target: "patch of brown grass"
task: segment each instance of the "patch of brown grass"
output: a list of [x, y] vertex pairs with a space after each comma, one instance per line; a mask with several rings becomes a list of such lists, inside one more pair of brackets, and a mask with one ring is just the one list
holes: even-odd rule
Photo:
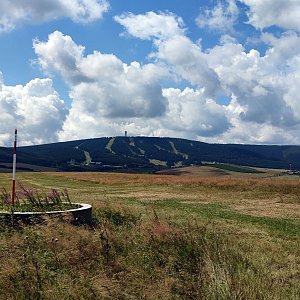
[[[50, 173], [51, 176], [61, 178], [68, 180], [77, 181], [79, 186], [89, 183], [95, 184], [90, 189], [95, 190], [95, 204], [97, 207], [104, 196], [111, 201], [122, 201], [123, 198], [132, 199], [142, 202], [176, 199], [187, 205], [193, 203], [208, 203], [225, 204], [242, 213], [258, 216], [295, 219], [300, 218], [300, 182], [299, 178], [289, 179], [279, 177], [267, 178], [259, 178], [251, 175], [238, 177], [230, 175], [219, 177], [206, 177], [194, 175], [177, 176], [173, 175], [156, 175], [134, 174], [106, 173]], [[101, 190], [105, 187], [105, 195], [97, 194], [97, 189]]]
[[300, 191], [300, 179], [289, 179], [289, 180], [278, 178], [259, 178], [249, 175], [246, 177], [229, 176], [217, 177], [203, 177], [195, 175], [178, 176], [172, 175], [144, 174], [109, 173], [93, 173], [89, 172], [81, 173], [74, 172], [62, 173], [57, 172], [55, 173], [48, 173], [49, 175], [74, 180], [96, 183], [102, 185], [139, 185], [143, 184], [148, 185], [171, 185], [176, 184], [199, 185], [222, 187], [240, 187], [251, 188], [259, 186], [260, 187], [276, 187], [277, 189], [284, 188], [295, 188]]
[[271, 199], [254, 199], [250, 201], [244, 201], [244, 203], [239, 204], [231, 206], [236, 210], [249, 215], [266, 217], [279, 218], [294, 218], [292, 219], [300, 218], [300, 204], [291, 200], [282, 203], [280, 198], [273, 198]]

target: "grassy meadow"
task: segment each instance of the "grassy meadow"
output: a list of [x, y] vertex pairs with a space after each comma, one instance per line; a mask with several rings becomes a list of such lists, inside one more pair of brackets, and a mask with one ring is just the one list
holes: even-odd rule
[[[22, 185], [46, 192], [53, 187], [59, 190], [67, 188], [72, 201], [93, 204], [93, 221], [92, 225], [78, 226], [58, 220], [47, 220], [44, 224], [9, 226], [0, 223], [0, 299], [246, 299], [299, 299], [300, 291], [300, 177], [277, 176], [276, 172], [247, 174], [217, 170], [210, 173], [207, 167], [184, 170], [175, 175], [151, 175], [104, 173], [18, 173], [18, 179]], [[10, 188], [11, 174], [0, 174], [0, 187]]]

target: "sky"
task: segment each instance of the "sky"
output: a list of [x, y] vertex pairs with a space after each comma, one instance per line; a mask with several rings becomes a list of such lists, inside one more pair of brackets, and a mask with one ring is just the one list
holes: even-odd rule
[[162, 0], [141, 1], [132, 0], [0, 0], [0, 146], [12, 146], [14, 128], [18, 128], [19, 145], [28, 145], [80, 139], [123, 135], [126, 130], [129, 136], [163, 136], [184, 138], [213, 143], [276, 144], [300, 144], [300, 0]]

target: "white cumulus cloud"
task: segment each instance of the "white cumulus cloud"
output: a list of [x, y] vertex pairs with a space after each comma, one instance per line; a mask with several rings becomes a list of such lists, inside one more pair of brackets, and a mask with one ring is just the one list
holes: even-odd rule
[[219, 32], [226, 32], [226, 33], [234, 31], [234, 26], [238, 19], [239, 14], [239, 10], [236, 4], [236, 0], [228, 0], [224, 2], [220, 1], [212, 8], [204, 8], [196, 19], [197, 25], [201, 28], [207, 28]]
[[241, 44], [229, 42], [211, 49], [208, 54], [208, 63], [217, 73], [223, 88], [227, 93], [235, 96], [239, 104], [244, 107], [244, 111], [240, 114], [240, 118], [245, 121], [250, 121], [262, 124], [268, 124], [279, 127], [291, 127], [300, 124], [299, 112], [299, 97], [295, 98], [290, 97], [291, 87], [297, 83], [299, 75], [299, 69], [292, 68], [293, 62], [299, 59], [300, 52], [282, 52], [282, 39], [286, 41], [291, 39], [299, 47], [300, 37], [294, 41], [295, 37], [292, 35], [288, 37], [284, 36], [281, 38], [273, 40], [274, 45], [268, 50], [264, 56], [261, 56], [259, 52], [253, 49], [247, 52]]
[[208, 65], [206, 55], [202, 50], [200, 46], [194, 43], [188, 38], [182, 35], [178, 35], [157, 43], [157, 52], [153, 54], [153, 56], [169, 64], [172, 70], [181, 78], [188, 81], [199, 89], [203, 88], [207, 97], [213, 97], [220, 91], [220, 83], [216, 72]]
[[0, 0], [0, 32], [10, 31], [23, 22], [38, 23], [66, 17], [71, 19], [75, 22], [86, 23], [101, 19], [103, 15], [109, 8], [109, 3], [105, 0], [25, 0]]
[[64, 103], [60, 98], [58, 94], [53, 88], [51, 79], [41, 79], [37, 78], [32, 80], [25, 85], [7, 86], [0, 80], [0, 118], [1, 126], [0, 131], [1, 145], [9, 146], [14, 128], [18, 128], [20, 133], [20, 141], [22, 145], [31, 144], [36, 144], [50, 142], [54, 142], [58, 140], [58, 133], [62, 128], [67, 112]]
[[258, 29], [264, 29], [270, 27], [274, 25], [278, 26], [284, 29], [289, 29], [294, 30], [300, 32], [300, 4], [299, 0], [238, 0], [245, 4], [249, 7], [249, 11], [248, 15], [249, 19], [249, 23]]
[[71, 88], [70, 95], [73, 100], [71, 115], [75, 107], [80, 107], [82, 113], [88, 113], [94, 115], [109, 117], [154, 117], [163, 114], [166, 108], [166, 100], [162, 95], [162, 91], [159, 81], [162, 77], [166, 75], [166, 71], [160, 66], [152, 64], [141, 65], [137, 62], [133, 62], [128, 65], [124, 63], [114, 55], [110, 54], [103, 54], [97, 51], [84, 57], [84, 47], [76, 44], [70, 37], [56, 31], [49, 35], [49, 39], [45, 42], [35, 41], [34, 46], [41, 67], [47, 72], [56, 72], [62, 75]]
[[119, 16], [114, 17], [115, 21], [119, 23], [124, 26], [130, 35], [137, 37], [141, 39], [152, 39], [150, 38], [165, 39], [171, 37], [175, 35], [180, 35], [185, 32], [183, 20], [179, 17], [171, 13], [163, 13], [157, 14], [154, 12], [148, 12], [145, 14], [135, 15], [131, 13], [126, 13]]
[[[152, 54], [152, 57], [157, 58], [169, 64], [178, 76], [190, 82], [198, 88], [204, 88], [206, 94], [210, 96], [218, 92], [219, 84], [218, 79], [214, 71], [207, 64], [205, 55], [202, 51], [200, 46], [193, 43], [190, 39], [185, 36], [184, 30], [181, 30], [182, 26], [182, 20], [173, 14], [167, 13], [159, 13], [149, 12], [143, 15], [135, 15], [131, 14], [114, 18], [125, 28], [127, 33], [137, 38], [144, 39], [153, 39], [154, 44], [157, 48], [157, 52]], [[150, 29], [145, 31], [145, 24], [151, 24]]]
[[164, 89], [163, 93], [169, 102], [169, 108], [165, 118], [161, 121], [165, 127], [176, 132], [183, 132], [186, 134], [192, 134], [197, 137], [204, 136], [215, 136], [228, 130], [230, 126], [225, 113], [226, 110], [224, 106], [218, 104], [214, 101], [205, 97], [203, 91], [186, 88], [183, 90], [171, 88], [167, 89]]
[[34, 40], [33, 45], [35, 52], [38, 56], [37, 60], [40, 66], [47, 74], [56, 73], [60, 73], [66, 82], [71, 83], [81, 82], [85, 80], [82, 74], [79, 69], [79, 65], [83, 59], [83, 55], [85, 47], [78, 45], [74, 42], [70, 36], [64, 36], [60, 31], [55, 31], [49, 35], [49, 38], [47, 42], [43, 42], [38, 40], [39, 39]]

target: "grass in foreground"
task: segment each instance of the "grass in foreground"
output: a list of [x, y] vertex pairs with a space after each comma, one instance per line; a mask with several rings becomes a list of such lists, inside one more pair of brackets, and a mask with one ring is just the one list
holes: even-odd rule
[[[69, 224], [51, 220], [38, 226], [22, 226], [17, 229], [0, 225], [0, 299], [297, 299], [300, 293], [299, 204], [300, 181], [268, 180], [248, 178], [208, 178], [146, 175], [57, 173], [51, 174], [20, 174], [23, 183], [48, 190], [52, 186], [59, 188], [68, 188], [72, 201], [94, 203], [94, 223], [90, 226], [75, 227]], [[265, 207], [266, 203], [271, 210], [276, 210], [276, 214], [266, 214]]]

